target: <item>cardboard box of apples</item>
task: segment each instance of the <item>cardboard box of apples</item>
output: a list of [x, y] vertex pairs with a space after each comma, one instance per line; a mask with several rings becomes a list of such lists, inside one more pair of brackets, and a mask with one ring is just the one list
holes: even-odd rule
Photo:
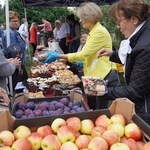
[[0, 114], [0, 120], [2, 120], [0, 124], [0, 150], [3, 145], [8, 148], [2, 150], [9, 150], [11, 146], [12, 150], [77, 150], [150, 150], [150, 127], [138, 117], [135, 113], [134, 108], [134, 104], [127, 99], [123, 98], [121, 99], [116, 99], [111, 105], [109, 109], [102, 110], [90, 111], [74, 114], [68, 114], [48, 117], [46, 118], [40, 118], [28, 120], [27, 122], [23, 121], [19, 121], [10, 115], [9, 111], [6, 111]]

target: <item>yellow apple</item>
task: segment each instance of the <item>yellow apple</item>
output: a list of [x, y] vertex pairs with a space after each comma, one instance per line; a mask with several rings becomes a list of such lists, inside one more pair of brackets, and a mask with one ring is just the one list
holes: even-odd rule
[[13, 133], [15, 138], [16, 139], [23, 138], [27, 138], [31, 133], [30, 129], [26, 126], [22, 125], [19, 126], [15, 129]]
[[15, 139], [13, 133], [12, 132], [7, 130], [4, 130], [0, 132], [0, 147], [3, 146], [11, 146], [13, 143]]
[[125, 134], [127, 138], [131, 138], [135, 140], [136, 141], [138, 141], [142, 139], [143, 134], [141, 129], [134, 123], [130, 123], [126, 125], [125, 128]]
[[95, 126], [92, 130], [91, 135], [92, 137], [96, 137], [97, 136], [101, 137], [101, 136], [106, 130], [106, 128], [102, 126]]
[[63, 145], [62, 143], [60, 150], [78, 150], [78, 148], [73, 142], [68, 141], [67, 143], [66, 141]]
[[80, 132], [83, 134], [91, 134], [93, 127], [94, 129], [94, 124], [92, 120], [88, 119], [85, 119], [81, 121], [81, 125]]
[[29, 140], [25, 138], [20, 138], [16, 140], [12, 145], [12, 150], [32, 150], [32, 146]]
[[53, 131], [49, 125], [46, 125], [38, 127], [37, 132], [37, 133], [41, 134], [43, 138], [50, 134], [53, 134]]
[[91, 139], [90, 144], [89, 142], [88, 149], [91, 150], [108, 150], [108, 144], [107, 143], [103, 138], [99, 137], [93, 137], [95, 138]]
[[107, 142], [108, 146], [110, 146], [114, 144], [115, 143], [120, 141], [120, 137], [118, 133], [116, 131], [112, 130], [107, 130], [102, 134], [102, 138]]
[[41, 145], [41, 142], [43, 138], [42, 135], [36, 132], [32, 132], [27, 139], [31, 142], [32, 148], [32, 150], [36, 150], [40, 149]]
[[105, 115], [100, 115], [95, 121], [95, 125], [98, 126], [102, 126], [107, 128], [111, 123], [111, 120]]
[[115, 114], [111, 116], [110, 119], [112, 123], [119, 123], [123, 125], [124, 127], [125, 125], [125, 119], [123, 115], [121, 114]]
[[75, 132], [72, 127], [71, 127], [67, 125], [66, 125], [64, 126], [63, 126], [58, 129], [57, 136], [62, 144], [68, 141], [74, 142], [75, 140], [75, 135], [76, 137]]
[[74, 129], [75, 132], [78, 132], [80, 130], [81, 126], [81, 122], [79, 118], [77, 117], [71, 117], [66, 120], [66, 124], [70, 126]]
[[48, 135], [42, 140], [41, 145], [42, 150], [60, 150], [61, 144], [57, 136], [53, 134], [49, 134], [51, 135]]
[[122, 143], [114, 143], [110, 148], [110, 150], [130, 150], [130, 149], [126, 144]]
[[88, 135], [80, 135], [76, 138], [75, 143], [77, 145], [78, 149], [88, 148], [88, 145], [91, 139], [90, 139]]
[[64, 119], [60, 118], [56, 118], [52, 123], [51, 126], [52, 130], [56, 133], [57, 133], [59, 128], [65, 125], [66, 125], [66, 121]]
[[114, 124], [110, 124], [107, 128], [107, 130], [113, 130], [117, 132], [120, 136], [121, 138], [124, 134], [125, 129], [123, 125], [119, 123], [112, 123]]
[[0, 150], [11, 150], [13, 149], [9, 146], [2, 146], [1, 148], [0, 146]]

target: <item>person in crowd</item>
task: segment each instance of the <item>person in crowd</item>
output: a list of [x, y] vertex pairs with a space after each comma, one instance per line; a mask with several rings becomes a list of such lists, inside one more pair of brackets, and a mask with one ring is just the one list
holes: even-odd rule
[[7, 59], [4, 54], [2, 50], [1, 49], [0, 47], [0, 71], [1, 69], [0, 74], [0, 87], [1, 87], [7, 91], [7, 94], [9, 94], [9, 91], [7, 83], [7, 78], [13, 74], [15, 72], [16, 68], [17, 67], [19, 66], [21, 62], [19, 58], [15, 57], [17, 58], [13, 58]]
[[38, 28], [38, 27], [36, 22], [32, 22], [30, 29], [30, 43], [32, 46], [33, 52], [33, 56], [36, 51], [37, 43], [38, 36], [37, 38]]
[[21, 23], [22, 23], [19, 28], [19, 30], [18, 30], [21, 36], [26, 43], [26, 51], [29, 47], [29, 35], [28, 28], [28, 24], [25, 18], [23, 18], [22, 20], [21, 18]]
[[0, 88], [0, 97], [1, 101], [2, 101], [8, 104], [10, 103], [10, 98], [9, 100], [8, 94], [5, 89], [4, 90], [1, 86]]
[[66, 18], [63, 16], [61, 16], [60, 19], [61, 26], [58, 33], [59, 43], [60, 48], [61, 48], [65, 55], [66, 54], [67, 54], [69, 50], [69, 47], [66, 43], [66, 37], [69, 33], [70, 35], [70, 29], [69, 25], [66, 21]]
[[55, 26], [54, 30], [53, 31], [53, 35], [55, 40], [58, 41], [59, 41], [58, 33], [60, 29], [61, 25], [59, 20], [56, 20], [54, 24]]
[[[102, 48], [107, 47], [111, 52], [112, 46], [112, 42], [111, 37], [109, 33], [106, 28], [102, 26], [99, 22], [102, 17], [102, 12], [100, 8], [96, 3], [92, 2], [86, 2], [84, 3], [83, 3], [78, 7], [77, 14], [83, 27], [89, 30], [89, 32], [86, 43], [83, 47], [82, 49], [83, 50], [76, 53], [60, 54], [56, 53], [48, 52], [48, 57], [45, 61], [45, 63], [49, 63], [56, 60], [57, 59], [62, 58], [60, 59], [65, 59], [70, 62], [83, 62], [84, 77], [85, 76], [96, 76], [101, 78], [102, 79], [107, 79], [110, 75], [115, 74], [114, 77], [113, 82], [112, 80], [111, 85], [116, 86], [119, 84], [118, 77], [116, 73], [113, 69], [116, 69], [116, 64], [110, 62], [108, 56], [103, 57], [99, 59], [97, 59], [97, 52]], [[94, 96], [89, 96], [87, 100], [88, 100], [88, 104], [91, 109], [96, 109], [97, 105], [96, 104], [96, 97]]]
[[2, 49], [2, 36], [4, 32], [4, 30], [2, 26], [1, 25], [0, 23], [0, 46]]
[[44, 27], [42, 28], [44, 29], [40, 30], [44, 32], [44, 43], [45, 47], [48, 47], [48, 42], [51, 38], [52, 40], [53, 32], [51, 23], [44, 18], [42, 18], [42, 22], [43, 24], [37, 26], [40, 27]]
[[67, 41], [70, 43], [69, 46], [69, 53], [72, 53], [77, 52], [78, 49], [80, 45], [80, 32], [81, 28], [80, 30], [80, 25], [79, 21], [75, 20], [75, 18], [73, 14], [72, 14], [70, 15], [69, 15], [66, 17], [67, 21], [70, 26], [70, 33], [72, 36], [73, 37], [69, 40]]
[[[14, 44], [18, 46], [14, 48], [19, 48], [19, 52], [21, 49], [21, 64], [19, 68], [16, 68], [16, 69], [13, 75], [12, 76], [13, 82], [13, 86], [14, 90], [17, 82], [20, 82], [28, 78], [27, 72], [25, 67], [26, 59], [26, 44], [22, 37], [21, 36], [18, 31], [19, 25], [20, 27], [20, 17], [18, 13], [14, 11], [9, 11], [9, 19], [10, 35], [10, 47], [11, 45], [13, 49], [14, 47]], [[7, 43], [6, 30], [5, 30], [3, 35], [2, 38], [2, 44], [4, 51], [5, 55], [7, 55], [8, 51]]]
[[125, 75], [125, 85], [123, 86], [108, 88], [108, 93], [102, 97], [104, 101], [108, 99], [113, 100], [117, 98], [125, 97], [132, 101], [135, 105], [135, 110], [137, 114], [142, 118], [150, 125], [150, 66], [150, 52], [149, 54], [150, 48], [150, 42], [149, 38], [150, 32], [150, 5], [145, 3], [144, 0], [121, 0], [114, 4], [109, 13], [116, 22], [118, 27], [126, 39], [121, 42], [120, 46], [119, 51], [109, 51], [105, 48], [101, 49], [97, 54], [99, 58], [105, 57], [106, 56], [110, 56], [110, 60], [124, 65], [125, 69], [124, 77]]

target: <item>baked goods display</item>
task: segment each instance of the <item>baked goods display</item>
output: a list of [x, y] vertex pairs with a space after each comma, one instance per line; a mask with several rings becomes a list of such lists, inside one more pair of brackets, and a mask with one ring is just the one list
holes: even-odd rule
[[41, 91], [34, 93], [30, 92], [28, 93], [28, 97], [31, 98], [44, 98], [46, 96], [44, 96], [42, 91]]
[[37, 45], [36, 49], [39, 50], [41, 50], [46, 47], [43, 45]]
[[54, 61], [56, 62], [53, 62], [49, 64], [48, 65], [49, 70], [52, 71], [63, 70], [67, 69], [67, 65], [65, 63], [58, 61]]
[[55, 71], [57, 72], [53, 73], [59, 77], [58, 79], [58, 83], [63, 84], [75, 85], [79, 83], [81, 81], [77, 75], [74, 75], [72, 71], [68, 70], [58, 70], [60, 71]]
[[84, 89], [85, 93], [85, 94], [90, 95], [101, 96], [107, 93], [107, 89], [105, 83], [106, 82], [102, 79], [98, 77], [84, 76], [83, 75], [82, 80]]

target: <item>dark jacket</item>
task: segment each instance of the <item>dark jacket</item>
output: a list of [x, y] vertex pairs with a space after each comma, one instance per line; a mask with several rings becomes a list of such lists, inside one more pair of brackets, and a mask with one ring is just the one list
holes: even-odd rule
[[[117, 98], [125, 97], [129, 99], [134, 103], [135, 103], [135, 110], [138, 115], [142, 118], [150, 125], [150, 21], [146, 21], [146, 22], [142, 27], [130, 40], [130, 45], [132, 49], [132, 53], [128, 54], [126, 63], [125, 68], [125, 82], [126, 82], [124, 86], [117, 87], [108, 89], [109, 91], [105, 98], [113, 100]], [[119, 58], [118, 56], [118, 52], [114, 52], [110, 60], [119, 63], [121, 63]]]

